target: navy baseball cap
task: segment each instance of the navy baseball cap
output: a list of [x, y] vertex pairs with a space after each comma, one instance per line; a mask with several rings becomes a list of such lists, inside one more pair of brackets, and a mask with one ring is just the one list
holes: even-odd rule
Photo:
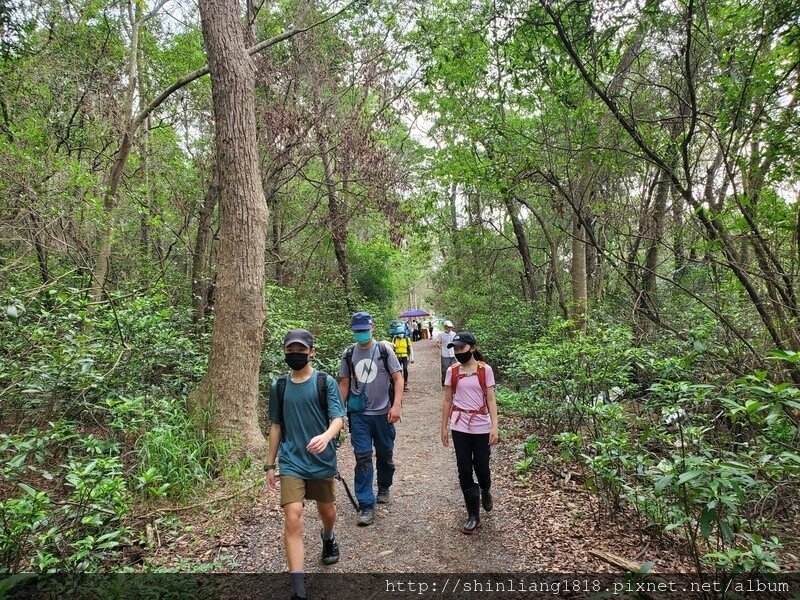
[[467, 332], [458, 332], [454, 337], [451, 342], [447, 344], [447, 348], [452, 348], [456, 346], [476, 345], [477, 341], [471, 333]]
[[313, 349], [313, 336], [307, 329], [296, 329], [288, 332], [284, 339], [284, 348], [294, 343], [299, 343], [310, 349]]
[[351, 321], [351, 329], [355, 331], [363, 331], [370, 330], [373, 324], [373, 318], [369, 313], [365, 312], [357, 312], [352, 316]]

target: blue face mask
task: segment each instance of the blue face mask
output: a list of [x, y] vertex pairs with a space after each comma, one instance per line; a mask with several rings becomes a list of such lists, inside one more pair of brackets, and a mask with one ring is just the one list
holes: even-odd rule
[[369, 342], [372, 337], [372, 331], [365, 331], [363, 332], [354, 332], [353, 337], [354, 341], [359, 344], [365, 344]]

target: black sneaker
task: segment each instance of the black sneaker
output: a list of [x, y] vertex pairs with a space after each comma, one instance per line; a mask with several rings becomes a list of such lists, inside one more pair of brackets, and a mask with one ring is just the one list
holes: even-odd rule
[[387, 504], [390, 502], [389, 489], [387, 488], [379, 488], [376, 498], [376, 502], [379, 504]]
[[322, 564], [331, 565], [339, 561], [340, 555], [339, 547], [335, 537], [330, 540], [326, 540], [322, 537], [322, 533], [321, 531], [322, 545]]

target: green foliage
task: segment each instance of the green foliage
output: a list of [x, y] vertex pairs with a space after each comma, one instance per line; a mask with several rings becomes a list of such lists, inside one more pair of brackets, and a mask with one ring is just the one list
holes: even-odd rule
[[[558, 337], [558, 327], [533, 344], [518, 349], [518, 361], [531, 381], [523, 391], [498, 393], [498, 404], [504, 409], [522, 411], [539, 425], [538, 431], [550, 431], [561, 461], [580, 461], [586, 475], [586, 487], [599, 495], [608, 510], [621, 511], [627, 503], [665, 535], [680, 535], [705, 569], [738, 573], [779, 569], [782, 543], [775, 534], [776, 523], [794, 507], [796, 486], [800, 483], [800, 430], [795, 416], [800, 390], [789, 383], [772, 383], [763, 371], [720, 385], [662, 378], [648, 389], [642, 397], [631, 399], [630, 363], [659, 354], [655, 348], [639, 349], [631, 355], [625, 331], [606, 330], [587, 336]], [[595, 393], [614, 383], [629, 393], [612, 401]], [[533, 463], [528, 455], [515, 465], [520, 473], [530, 468]], [[685, 351], [695, 356], [704, 350], [691, 341]], [[792, 361], [794, 353], [781, 352], [772, 354], [783, 361]], [[674, 357], [692, 365], [696, 358]]]
[[188, 309], [166, 307], [162, 296], [158, 293], [134, 299], [127, 304], [89, 311], [86, 300], [75, 289], [52, 287], [45, 295], [26, 302], [16, 296], [16, 287], [10, 287], [0, 298], [0, 304], [17, 307], [18, 317], [0, 320], [0, 329], [4, 334], [0, 343], [0, 384], [8, 388], [8, 401], [14, 408], [49, 407], [57, 413], [77, 414], [80, 410], [96, 411], [108, 396], [146, 391], [147, 387], [169, 393], [185, 394], [204, 372], [207, 356], [207, 338], [194, 332]]
[[554, 441], [562, 452], [562, 459], [566, 461], [575, 459], [579, 454], [585, 443], [584, 437], [579, 434], [571, 432], [562, 432], [553, 436]]
[[507, 374], [510, 380], [520, 385], [528, 384], [531, 395], [547, 399], [551, 404], [562, 405], [567, 413], [574, 412], [578, 418], [584, 411], [581, 406], [592, 402], [597, 395], [606, 393], [615, 386], [629, 392], [635, 387], [631, 379], [633, 363], [632, 332], [626, 327], [603, 327], [598, 324], [586, 335], [573, 334], [569, 321], [555, 320], [546, 333], [534, 341], [519, 341], [514, 345]]
[[[37, 425], [20, 434], [0, 434], [0, 475], [3, 485], [11, 485], [17, 492], [2, 503], [0, 517], [5, 526], [0, 551], [4, 570], [98, 569], [130, 535], [124, 521], [135, 502], [163, 497], [186, 498], [200, 490], [216, 473], [224, 448], [208, 439], [187, 415], [185, 402], [173, 399], [186, 393], [204, 372], [207, 355], [207, 336], [193, 328], [188, 310], [170, 307], [159, 292], [130, 299], [113, 299], [109, 307], [89, 309], [87, 301], [74, 288], [53, 286], [35, 298], [21, 296], [13, 285], [2, 294], [7, 317], [0, 321], [0, 383], [7, 393], [3, 399], [12, 419], [22, 424], [26, 418]], [[80, 420], [89, 414], [94, 428], [88, 433]], [[42, 413], [53, 419], [43, 427], [34, 421]]]
[[525, 440], [523, 447], [523, 452], [524, 458], [515, 462], [515, 470], [521, 474], [527, 472], [534, 466], [540, 462], [539, 447], [539, 440], [535, 434], [530, 434]]
[[508, 374], [513, 381], [514, 357], [510, 356], [508, 350], [516, 340], [531, 340], [539, 337], [544, 327], [544, 320], [539, 307], [512, 296], [501, 298], [485, 298], [486, 306], [476, 306], [470, 302], [468, 306], [458, 309], [470, 311], [464, 322], [464, 329], [473, 332], [481, 348], [503, 374]]
[[127, 468], [123, 465], [122, 444], [111, 438], [79, 433], [76, 423], [61, 421], [50, 423], [46, 430], [33, 429], [22, 435], [0, 434], [0, 472], [5, 485], [14, 485], [20, 494], [0, 502], [0, 521], [3, 525], [0, 537], [0, 569], [11, 572], [23, 570], [45, 571], [67, 569], [98, 569], [119, 546], [129, 540], [130, 532], [123, 522], [136, 501], [166, 497], [184, 499], [197, 492], [215, 475], [220, 457], [226, 454], [225, 448], [208, 440], [188, 419], [182, 407], [166, 400], [156, 401], [141, 397], [132, 399], [124, 398], [108, 402], [109, 423], [122, 440], [138, 435], [132, 450], [135, 462]]
[[[24, 434], [13, 436], [0, 434], [4, 483], [13, 484], [21, 495], [12, 496], [0, 503], [0, 559], [0, 570], [7, 572], [31, 570], [46, 571], [57, 569], [89, 570], [97, 568], [116, 547], [127, 541], [129, 533], [122, 520], [129, 511], [132, 499], [125, 479], [118, 444], [98, 438], [93, 434], [79, 434], [72, 423], [53, 423], [48, 431], [32, 430]], [[59, 497], [53, 484], [60, 480], [66, 492], [63, 499]], [[55, 464], [63, 454], [63, 464]]]
[[267, 302], [269, 307], [267, 329], [262, 357], [262, 370], [261, 389], [267, 394], [271, 380], [287, 370], [283, 357], [283, 338], [290, 329], [305, 328], [313, 333], [317, 354], [314, 364], [319, 368], [333, 373], [338, 372], [338, 358], [345, 347], [352, 342], [352, 333], [349, 327], [349, 317], [342, 297], [331, 293], [328, 287], [319, 289], [311, 288], [305, 291], [300, 291], [271, 285], [267, 290]]
[[204, 430], [188, 417], [183, 403], [164, 398], [139, 397], [108, 398], [107, 402], [110, 425], [124, 434], [134, 434], [138, 436], [133, 449], [137, 457], [137, 464], [133, 474], [136, 490], [147, 497], [187, 498], [216, 474], [218, 458], [225, 455], [224, 447], [208, 437]]
[[[546, 309], [518, 298], [505, 274], [495, 274], [490, 281], [485, 280], [479, 270], [467, 270], [454, 259], [445, 263], [433, 278], [447, 282], [445, 289], [432, 300], [437, 313], [447, 315], [454, 323], [457, 330], [471, 331], [476, 337], [480, 348], [492, 366], [503, 372], [514, 367], [513, 358], [508, 351], [519, 340], [533, 340], [539, 337], [545, 327], [547, 315]], [[482, 254], [482, 243], [491, 244], [490, 240], [473, 240], [473, 249]]]
[[[314, 28], [301, 44], [275, 44], [257, 78], [260, 168], [269, 206], [267, 314], [260, 385], [263, 398], [273, 377], [285, 371], [281, 342], [287, 329], [306, 327], [316, 335], [316, 366], [336, 373], [341, 352], [352, 341], [347, 314], [353, 309], [373, 312], [379, 338], [411, 287], [419, 292], [431, 273], [429, 303], [475, 337], [503, 380], [497, 403], [536, 424], [515, 466], [522, 477], [532, 472], [554, 444], [559, 460], [580, 462], [587, 484], [611, 511], [631, 505], [662, 531], [684, 537], [700, 562], [714, 570], [776, 569], [782, 548], [773, 525], [794, 509], [798, 474], [797, 303], [798, 204], [791, 196], [798, 180], [796, 78], [799, 45], [796, 3], [713, 2], [693, 19], [686, 4], [610, 4], [598, 12], [590, 3], [432, 0], [421, 13], [416, 5], [378, 1]], [[137, 89], [129, 93], [130, 26], [116, 2], [95, 0], [83, 3], [1, 3], [0, 13], [0, 211], [4, 216], [0, 256], [0, 395], [5, 433], [0, 434], [1, 513], [0, 558], [6, 570], [96, 569], [126, 540], [125, 520], [135, 502], [188, 498], [222, 471], [228, 447], [206, 437], [183, 400], [206, 370], [209, 324], [193, 324], [189, 302], [198, 217], [211, 171], [210, 77], [175, 91], [138, 129], [116, 198], [107, 198], [111, 163], [119, 154], [126, 114], [207, 61], [193, 8], [150, 15], [139, 30]], [[571, 234], [576, 208], [588, 221], [593, 245], [586, 252], [590, 310], [588, 333], [575, 335], [570, 321], [573, 247]], [[311, 24], [331, 12], [302, 2], [287, 0], [259, 13], [251, 28], [259, 40]], [[102, 303], [87, 300], [99, 243], [111, 231], [112, 253]], [[332, 242], [346, 236], [352, 289], [343, 291]], [[226, 231], [213, 211], [209, 282]], [[656, 163], [671, 168], [667, 205], [659, 209]], [[408, 110], [424, 114], [425, 141], [409, 136]], [[613, 115], [585, 78], [612, 92], [617, 112]], [[675, 32], [692, 36], [692, 79], [686, 83], [686, 44]], [[645, 287], [650, 245], [657, 251], [654, 286]], [[655, 324], [645, 320], [641, 310], [651, 293]], [[422, 86], [398, 80], [418, 68]], [[248, 463], [227, 467], [235, 478]], [[140, 18], [151, 7], [132, 4]]]
[[387, 243], [380, 240], [374, 240], [367, 242], [359, 242], [351, 237], [348, 243], [348, 254], [354, 279], [365, 301], [386, 307], [391, 306], [397, 294], [399, 288], [402, 281], [403, 258], [402, 254]]
[[552, 405], [545, 399], [538, 396], [534, 395], [530, 389], [516, 390], [503, 386], [497, 386], [496, 399], [499, 409], [507, 411], [511, 413], [527, 416], [534, 420], [538, 421], [546, 416], [547, 412], [551, 410]]

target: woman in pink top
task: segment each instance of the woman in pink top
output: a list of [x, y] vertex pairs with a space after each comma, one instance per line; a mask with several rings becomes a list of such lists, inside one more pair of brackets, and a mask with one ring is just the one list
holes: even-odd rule
[[[498, 425], [494, 375], [491, 367], [483, 362], [483, 358], [476, 348], [477, 342], [470, 332], [462, 332], [457, 334], [447, 348], [453, 348], [457, 363], [448, 369], [445, 378], [445, 393], [442, 411], [441, 428], [441, 441], [445, 447], [449, 447], [448, 424], [452, 433], [457, 462], [459, 479], [469, 517], [461, 530], [466, 534], [474, 534], [480, 526], [480, 504], [488, 513], [492, 508], [492, 498], [490, 492], [491, 479], [489, 465], [490, 447], [498, 442]], [[473, 478], [473, 471], [478, 481], [477, 485]]]

